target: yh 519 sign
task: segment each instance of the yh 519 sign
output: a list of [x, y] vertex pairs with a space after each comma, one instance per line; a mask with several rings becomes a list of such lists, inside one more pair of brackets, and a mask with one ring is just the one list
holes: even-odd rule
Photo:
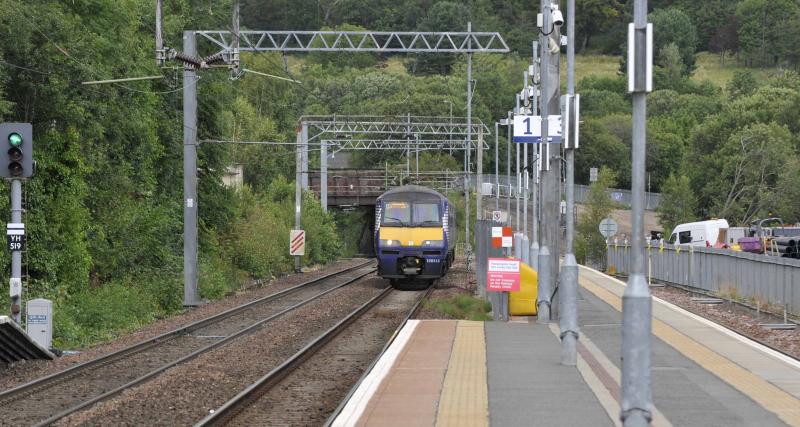
[[8, 250], [13, 251], [24, 251], [26, 243], [25, 234], [25, 229], [23, 223], [7, 223], [7, 238]]

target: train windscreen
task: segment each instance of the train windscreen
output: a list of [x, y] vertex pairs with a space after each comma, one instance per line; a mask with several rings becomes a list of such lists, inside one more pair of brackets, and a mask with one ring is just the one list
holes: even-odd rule
[[388, 226], [399, 226], [403, 227], [414, 226], [442, 226], [438, 203], [427, 202], [410, 202], [388, 201], [384, 205], [384, 212], [381, 219], [381, 225]]
[[413, 213], [412, 218], [415, 226], [441, 226], [441, 219], [439, 213], [439, 205], [435, 203], [413, 203]]

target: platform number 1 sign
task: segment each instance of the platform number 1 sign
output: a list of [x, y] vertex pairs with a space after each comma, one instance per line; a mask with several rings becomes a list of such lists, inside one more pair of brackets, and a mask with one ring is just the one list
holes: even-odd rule
[[[542, 143], [542, 116], [533, 116], [521, 115], [514, 117], [513, 138], [513, 142], [518, 143]], [[561, 125], [561, 115], [550, 115], [548, 118], [548, 141], [551, 143], [561, 143], [562, 130]]]

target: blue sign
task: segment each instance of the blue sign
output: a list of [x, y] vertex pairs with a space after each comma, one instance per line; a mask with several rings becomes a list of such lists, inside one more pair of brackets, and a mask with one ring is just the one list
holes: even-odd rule
[[30, 324], [46, 324], [47, 322], [47, 315], [39, 315], [29, 314], [27, 317], [27, 323]]

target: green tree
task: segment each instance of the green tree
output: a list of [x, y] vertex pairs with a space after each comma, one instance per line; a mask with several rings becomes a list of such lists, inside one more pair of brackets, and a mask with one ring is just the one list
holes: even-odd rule
[[576, 230], [575, 249], [576, 257], [579, 263], [603, 263], [605, 259], [606, 244], [605, 239], [600, 233], [598, 227], [601, 221], [609, 216], [615, 207], [615, 203], [609, 195], [608, 190], [616, 185], [616, 173], [608, 167], [601, 167], [598, 174], [598, 181], [591, 184], [584, 212], [580, 216]]
[[598, 119], [586, 118], [581, 125], [581, 144], [580, 149], [576, 150], [575, 163], [575, 178], [577, 183], [589, 184], [590, 167], [606, 167], [618, 171], [630, 171], [630, 159], [629, 150], [621, 140], [606, 129]]
[[[441, 1], [436, 3], [428, 10], [427, 15], [418, 23], [417, 31], [465, 31], [469, 17], [469, 10], [459, 2]], [[438, 54], [434, 55], [427, 55], [421, 54], [408, 64], [411, 71], [416, 74], [448, 74], [456, 59], [455, 55]]]
[[657, 211], [659, 214], [659, 221], [664, 229], [664, 236], [669, 236], [676, 225], [696, 220], [697, 199], [690, 185], [689, 178], [685, 176], [672, 174], [669, 177], [661, 188], [661, 200]]
[[694, 71], [696, 67], [695, 60], [695, 52], [698, 45], [695, 26], [685, 12], [677, 8], [657, 9], [649, 15], [649, 21], [653, 23], [654, 30], [654, 49], [656, 56], [653, 60], [658, 64], [663, 63], [661, 57], [665, 53], [673, 53], [669, 50], [666, 51], [663, 49], [673, 43], [678, 49], [679, 54], [683, 66], [681, 72], [682, 75], [687, 76], [691, 75]]
[[717, 174], [706, 186], [706, 192], [714, 192], [709, 194], [713, 202], [712, 209], [717, 216], [731, 219], [737, 223], [747, 224], [753, 219], [766, 216], [785, 195], [778, 193], [782, 183], [780, 179], [785, 168], [794, 165], [798, 157], [792, 146], [792, 138], [787, 128], [774, 123], [758, 123], [746, 127], [730, 136], [725, 145], [719, 147], [714, 156], [717, 162]]
[[658, 57], [655, 80], [656, 86], [660, 89], [672, 89], [680, 86], [685, 68], [678, 46], [674, 43], [670, 43], [660, 50]]
[[734, 72], [733, 77], [726, 88], [731, 99], [735, 99], [744, 96], [752, 95], [758, 87], [759, 84], [755, 77], [750, 71], [742, 70], [738, 70]]
[[617, 24], [625, 6], [625, 2], [613, 0], [578, 0], [576, 3], [576, 33], [580, 38], [580, 51], [583, 52], [589, 44], [592, 36], [597, 34], [606, 32]]
[[800, 6], [796, 1], [786, 0], [767, 1], [763, 0], [743, 0], [738, 3], [736, 9], [736, 16], [739, 23], [738, 36], [740, 49], [748, 64], [759, 66], [771, 66], [788, 54], [793, 56], [797, 49], [798, 33], [794, 27], [797, 23], [800, 12]]

